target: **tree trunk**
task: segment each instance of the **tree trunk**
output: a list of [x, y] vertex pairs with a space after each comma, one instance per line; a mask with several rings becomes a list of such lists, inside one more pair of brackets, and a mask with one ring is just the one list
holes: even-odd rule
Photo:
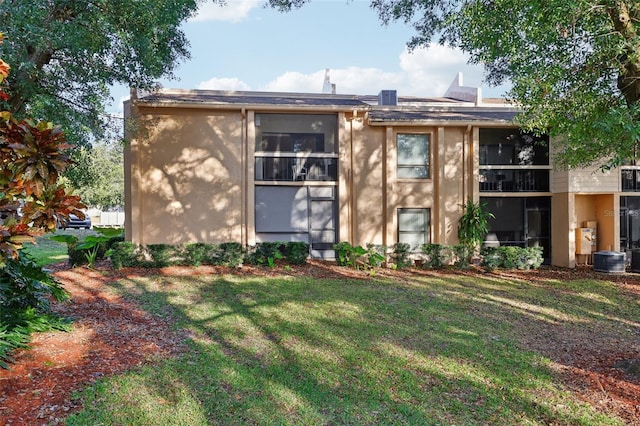
[[625, 41], [627, 45], [624, 53], [621, 57], [622, 66], [617, 85], [629, 106], [637, 105], [640, 101], [640, 43], [637, 38], [636, 23], [640, 18], [640, 8], [634, 7], [630, 8], [629, 3], [619, 0], [609, 7], [609, 14], [616, 30]]

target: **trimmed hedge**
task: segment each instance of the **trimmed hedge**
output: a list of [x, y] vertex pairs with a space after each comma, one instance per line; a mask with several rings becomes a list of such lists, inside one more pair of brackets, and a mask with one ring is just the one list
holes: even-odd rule
[[276, 259], [284, 258], [289, 264], [304, 264], [308, 258], [309, 248], [308, 243], [298, 242], [280, 242], [260, 243], [246, 251], [240, 243], [231, 242], [218, 244], [194, 243], [178, 245], [156, 244], [141, 246], [126, 242], [121, 242], [113, 246], [111, 257], [112, 264], [115, 268], [130, 267], [162, 267], [178, 265], [196, 266], [203, 265], [214, 265], [232, 267], [237, 267], [245, 263], [259, 265], [271, 264]]

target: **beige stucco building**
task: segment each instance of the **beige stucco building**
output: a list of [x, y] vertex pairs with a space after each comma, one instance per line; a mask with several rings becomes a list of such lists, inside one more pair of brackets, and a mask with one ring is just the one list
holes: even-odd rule
[[143, 95], [134, 93], [125, 106], [127, 147], [125, 156], [126, 196], [126, 238], [138, 244], [237, 241], [249, 246], [262, 241], [307, 241], [314, 257], [333, 257], [332, 244], [345, 240], [355, 245], [409, 243], [416, 247], [425, 242], [455, 244], [462, 205], [469, 199], [485, 202], [497, 218], [491, 221], [490, 237], [505, 245], [543, 245], [547, 261], [558, 266], [574, 266], [580, 250], [575, 229], [596, 225], [596, 243], [591, 250], [621, 250], [635, 248], [640, 239], [640, 198], [634, 195], [640, 184], [635, 167], [604, 173], [594, 170], [568, 171], [554, 170], [548, 140], [521, 133], [511, 122], [518, 110], [506, 104], [483, 100], [478, 89], [461, 86], [460, 76], [442, 98], [398, 97], [395, 91], [383, 91], [377, 96], [177, 90], [161, 90]]

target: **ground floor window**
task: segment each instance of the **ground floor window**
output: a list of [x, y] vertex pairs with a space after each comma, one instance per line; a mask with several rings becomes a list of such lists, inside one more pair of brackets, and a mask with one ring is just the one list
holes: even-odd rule
[[481, 197], [480, 201], [486, 204], [488, 209], [495, 217], [489, 220], [489, 232], [486, 238], [486, 243], [495, 246], [515, 246], [526, 247], [539, 246], [543, 247], [543, 255], [545, 259], [545, 263], [549, 263], [551, 250], [551, 197]]
[[255, 214], [256, 242], [283, 241], [301, 241], [309, 244], [312, 258], [335, 258], [333, 246], [337, 241], [337, 200], [336, 187], [332, 186], [256, 186], [255, 193]]
[[411, 247], [412, 251], [419, 251], [422, 245], [430, 243], [430, 209], [422, 208], [400, 208], [397, 213], [398, 217], [398, 242], [403, 243], [408, 243]]

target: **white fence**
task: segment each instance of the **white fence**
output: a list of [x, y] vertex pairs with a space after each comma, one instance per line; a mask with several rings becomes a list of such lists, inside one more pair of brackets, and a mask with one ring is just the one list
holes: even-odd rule
[[122, 227], [124, 226], [125, 216], [124, 212], [120, 211], [90, 211], [89, 215], [92, 221], [92, 226], [105, 226]]

